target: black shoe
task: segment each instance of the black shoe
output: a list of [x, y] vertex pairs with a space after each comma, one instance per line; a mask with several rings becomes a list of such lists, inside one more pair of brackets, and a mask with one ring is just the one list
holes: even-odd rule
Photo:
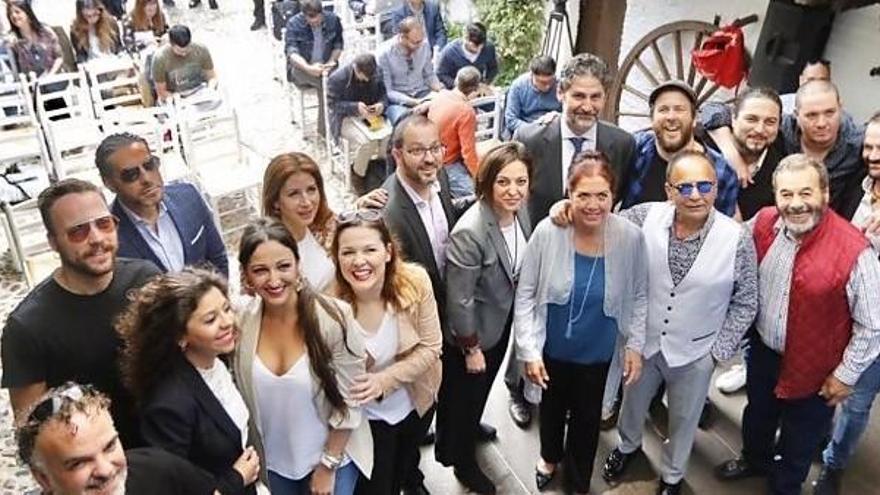
[[195, 8], [201, 5], [201, 0], [190, 0], [189, 4], [189, 8]]
[[723, 481], [729, 481], [742, 479], [750, 477], [764, 476], [766, 474], [764, 471], [753, 466], [745, 459], [741, 457], [735, 459], [729, 460], [715, 467], [714, 473], [717, 478]]
[[813, 482], [813, 495], [838, 495], [841, 491], [841, 483], [843, 474], [843, 470], [823, 467], [816, 481]]
[[614, 481], [620, 477], [626, 469], [627, 465], [635, 455], [639, 453], [640, 449], [628, 454], [624, 453], [617, 448], [615, 448], [606, 459], [603, 466], [602, 475], [603, 479], [608, 482]]
[[497, 437], [497, 429], [490, 425], [484, 423], [480, 423], [478, 429], [478, 440], [482, 442], [487, 442], [494, 441]]
[[678, 481], [680, 482], [674, 484], [670, 484], [661, 479], [656, 493], [656, 495], [680, 495], [683, 484], [683, 481]]
[[418, 486], [403, 487], [402, 490], [403, 495], [430, 495], [430, 493], [425, 486], [423, 482], [416, 485]]
[[699, 417], [698, 427], [704, 430], [711, 426], [710, 423], [712, 420], [714, 411], [713, 408], [714, 407], [711, 403], [707, 398], [701, 411], [700, 418]]
[[555, 475], [555, 470], [548, 474], [543, 473], [536, 468], [535, 471], [535, 479], [536, 485], [539, 491], [543, 491], [550, 483], [553, 479]]
[[217, 0], [209, 0], [209, 8], [213, 10], [217, 10], [218, 9], [218, 5], [216, 1]]
[[255, 19], [253, 23], [250, 27], [250, 31], [255, 31], [263, 28], [266, 27], [265, 20], [261, 19]]
[[489, 479], [476, 463], [460, 468], [455, 466], [454, 473], [455, 477], [467, 488], [471, 491], [481, 494], [496, 494], [496, 488], [491, 479]]
[[510, 416], [514, 422], [519, 428], [524, 429], [528, 428], [532, 419], [532, 412], [529, 404], [521, 400], [511, 398], [508, 410]]
[[434, 427], [433, 428], [433, 424], [421, 441], [420, 446], [429, 446], [435, 443], [436, 436]]

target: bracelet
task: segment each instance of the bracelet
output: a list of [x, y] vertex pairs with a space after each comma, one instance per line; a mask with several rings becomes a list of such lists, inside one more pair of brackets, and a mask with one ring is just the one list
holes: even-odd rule
[[323, 451], [320, 460], [320, 464], [327, 468], [329, 471], [334, 471], [341, 465], [342, 461], [342, 456], [336, 457], [325, 451]]

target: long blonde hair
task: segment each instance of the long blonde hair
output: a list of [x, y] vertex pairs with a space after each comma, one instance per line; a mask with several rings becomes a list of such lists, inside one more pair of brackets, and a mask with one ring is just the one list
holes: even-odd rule
[[76, 0], [76, 16], [71, 27], [71, 32], [75, 35], [77, 47], [76, 48], [80, 50], [88, 50], [89, 46], [89, 24], [87, 19], [83, 15], [83, 10], [88, 9], [97, 9], [100, 13], [100, 17], [95, 26], [95, 33], [98, 39], [99, 45], [102, 51], [111, 52], [113, 47], [119, 40], [118, 28], [115, 20], [107, 12], [103, 4], [98, 0]]

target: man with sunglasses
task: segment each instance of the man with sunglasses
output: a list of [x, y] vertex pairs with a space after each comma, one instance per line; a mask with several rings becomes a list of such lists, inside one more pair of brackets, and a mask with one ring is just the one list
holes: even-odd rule
[[683, 479], [715, 364], [734, 357], [741, 339], [757, 312], [757, 265], [754, 245], [749, 231], [732, 219], [716, 210], [717, 177], [713, 161], [700, 151], [684, 150], [672, 156], [666, 169], [665, 188], [669, 201], [642, 203], [620, 214], [640, 226], [645, 234], [649, 271], [647, 330], [642, 375], [639, 381], [625, 389], [618, 426], [621, 442], [606, 459], [602, 475], [608, 481], [620, 478], [633, 457], [641, 450], [644, 421], [653, 399], [661, 384], [665, 385], [668, 397], [669, 439], [663, 446], [663, 462], [658, 495], [675, 495], [681, 493]]
[[139, 448], [125, 450], [109, 411], [111, 404], [107, 396], [89, 386], [67, 382], [43, 395], [18, 424], [17, 439], [19, 457], [29, 469], [44, 493], [62, 495], [89, 493], [139, 495], [208, 495], [214, 493], [213, 478], [186, 460], [158, 448]]
[[228, 259], [226, 249], [211, 212], [200, 193], [193, 185], [181, 182], [165, 185], [161, 176], [159, 158], [151, 153], [147, 142], [141, 137], [128, 133], [119, 133], [105, 137], [96, 151], [95, 161], [105, 186], [117, 195], [110, 208], [119, 220], [119, 256], [149, 260], [165, 272], [179, 271], [185, 266], [209, 263], [219, 272], [228, 278]]
[[16, 418], [20, 419], [24, 410], [48, 389], [72, 380], [92, 385], [113, 399], [111, 411], [122, 438], [129, 446], [139, 446], [141, 442], [132, 399], [122, 386], [117, 359], [121, 341], [112, 327], [115, 317], [128, 301], [126, 295], [160, 271], [148, 261], [117, 258], [117, 218], [112, 215], [99, 189], [91, 183], [75, 179], [65, 179], [49, 187], [39, 195], [38, 204], [50, 246], [59, 254], [61, 266], [49, 277], [38, 284], [11, 313], [2, 334], [2, 387], [10, 389], [10, 401]]

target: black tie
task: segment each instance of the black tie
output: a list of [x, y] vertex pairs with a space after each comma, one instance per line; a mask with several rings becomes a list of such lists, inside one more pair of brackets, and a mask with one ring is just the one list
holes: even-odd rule
[[584, 142], [588, 139], [581, 137], [571, 137], [569, 138], [572, 143], [574, 147], [574, 152], [571, 163], [573, 164], [575, 158], [582, 150]]

